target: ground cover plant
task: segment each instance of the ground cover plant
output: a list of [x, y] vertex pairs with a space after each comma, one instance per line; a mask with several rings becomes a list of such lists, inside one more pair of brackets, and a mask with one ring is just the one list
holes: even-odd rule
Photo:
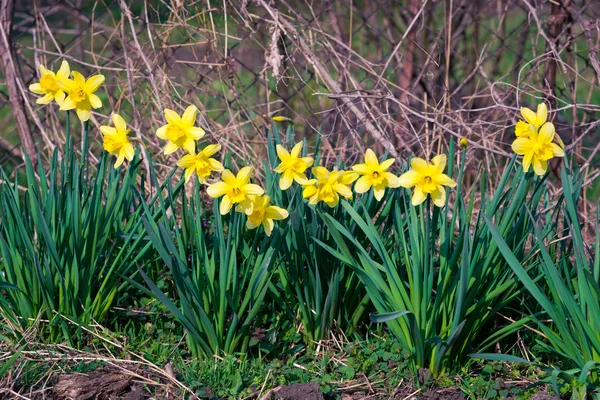
[[[307, 65], [319, 75], [313, 93], [352, 111], [354, 118], [343, 117], [341, 125], [352, 126], [346, 138], [334, 137], [328, 121], [312, 127], [317, 111], [307, 106], [307, 115], [272, 109], [260, 117], [249, 108], [245, 116], [256, 129], [257, 136], [216, 135], [212, 99], [204, 103], [190, 91], [157, 89], [171, 78], [152, 69], [138, 40], [135, 17], [149, 14], [146, 8], [119, 1], [121, 36], [131, 27], [132, 40], [114, 52], [137, 50], [153, 92], [133, 94], [134, 69], [127, 69], [128, 89], [121, 87], [121, 67], [106, 65], [100, 69], [59, 52], [52, 63], [39, 63], [34, 80], [26, 86], [16, 78], [25, 104], [42, 132], [38, 143], [23, 149], [21, 166], [0, 165], [0, 398], [277, 398], [291, 396], [326, 398], [454, 399], [545, 398], [600, 399], [600, 250], [596, 160], [599, 146], [593, 139], [599, 123], [595, 104], [561, 106], [556, 68], [577, 68], [577, 63], [553, 59], [554, 74], [550, 89], [516, 95], [518, 106], [493, 106], [493, 114], [469, 104], [479, 122], [461, 122], [454, 92], [429, 101], [430, 89], [424, 84], [424, 110], [412, 109], [407, 82], [402, 96], [378, 87], [390, 84], [390, 63], [405, 38], [392, 47], [390, 59], [379, 66], [377, 77], [357, 54], [366, 42], [336, 39], [335, 49], [345, 48], [348, 68], [363, 67], [363, 89], [344, 90], [359, 83], [340, 68], [331, 76], [328, 69], [336, 61], [318, 60], [315, 42], [307, 41], [301, 15], [315, 6], [301, 5], [287, 18], [261, 0], [236, 10], [249, 27], [262, 17], [272, 22], [266, 60], [278, 85], [286, 67], [305, 78]], [[223, 27], [225, 40], [235, 40], [225, 5], [221, 22], [212, 8], [200, 12], [215, 34]], [[237, 78], [232, 66], [217, 86], [228, 93], [229, 112], [240, 105], [230, 84]], [[286, 45], [295, 48], [308, 64], [281, 64]], [[588, 103], [595, 99], [596, 78], [577, 72], [589, 89]], [[483, 131], [501, 129], [502, 146], [490, 145]], [[481, 96], [461, 73], [461, 96]], [[410, 11], [415, 19], [402, 22], [408, 35], [427, 4]], [[143, 111], [150, 101], [161, 114], [149, 123]], [[226, 52], [223, 61], [198, 60], [218, 68], [231, 64]], [[567, 6], [552, 12], [556, 20], [564, 12], [583, 18]], [[448, 43], [445, 85], [449, 85], [451, 47]], [[163, 47], [174, 37], [187, 34], [176, 30], [163, 37]], [[582, 19], [582, 37], [591, 38], [591, 27]], [[411, 146], [401, 133], [405, 129], [418, 139]], [[547, 39], [553, 57], [558, 42]], [[451, 28], [453, 4], [449, 5], [447, 20]], [[198, 26], [186, 21], [192, 35]], [[51, 114], [52, 122], [37, 117]]]

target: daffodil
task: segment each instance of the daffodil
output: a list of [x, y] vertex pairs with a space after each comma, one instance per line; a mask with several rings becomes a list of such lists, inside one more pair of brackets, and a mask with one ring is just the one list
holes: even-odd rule
[[189, 105], [186, 109], [181, 117], [175, 111], [168, 109], [164, 109], [164, 114], [167, 124], [159, 128], [156, 133], [158, 137], [164, 140], [169, 140], [164, 150], [165, 155], [171, 154], [181, 148], [191, 154], [195, 154], [195, 142], [204, 136], [205, 132], [202, 128], [194, 126], [198, 109], [193, 105]]
[[528, 172], [531, 165], [533, 165], [534, 172], [538, 175], [544, 175], [547, 170], [547, 161], [553, 157], [564, 157], [564, 151], [561, 146], [553, 142], [555, 134], [555, 130], [554, 125], [550, 123], [545, 123], [538, 132], [532, 132], [526, 137], [517, 138], [512, 144], [512, 148], [515, 153], [523, 156], [522, 164], [525, 172]]
[[177, 163], [178, 166], [185, 169], [185, 179], [186, 184], [195, 172], [198, 177], [199, 182], [203, 184], [207, 184], [207, 179], [213, 171], [222, 172], [224, 169], [223, 165], [217, 160], [211, 157], [221, 149], [220, 144], [213, 144], [207, 146], [197, 154], [191, 153], [183, 156]]
[[92, 76], [86, 80], [82, 74], [76, 71], [72, 71], [73, 79], [62, 79], [58, 81], [62, 88], [67, 94], [59, 109], [63, 111], [75, 109], [78, 117], [82, 121], [87, 121], [90, 117], [92, 108], [96, 109], [102, 107], [102, 101], [95, 93], [105, 80], [104, 76], [100, 74]]
[[61, 106], [66, 96], [65, 92], [63, 91], [59, 82], [62, 81], [68, 80], [70, 72], [70, 68], [67, 61], [63, 60], [59, 69], [56, 73], [47, 69], [42, 65], [39, 66], [40, 76], [40, 81], [29, 86], [30, 91], [36, 94], [45, 95], [36, 100], [36, 104], [48, 104], [54, 99], [59, 106]]
[[114, 127], [106, 126], [100, 126], [100, 130], [103, 135], [103, 147], [109, 154], [117, 156], [117, 159], [114, 165], [114, 169], [122, 165], [124, 159], [131, 161], [134, 156], [134, 149], [127, 136], [130, 131], [127, 127], [123, 118], [117, 114], [113, 114], [112, 119]]
[[413, 158], [410, 163], [411, 169], [399, 177], [399, 185], [406, 188], [410, 188], [415, 187], [412, 199], [412, 204], [416, 206], [424, 202], [430, 194], [436, 206], [441, 207], [445, 204], [446, 196], [446, 190], [443, 186], [455, 187], [456, 183], [447, 175], [443, 173], [445, 168], [447, 159], [445, 155], [438, 155], [433, 158], [431, 163], [419, 158]]
[[300, 157], [302, 149], [303, 143], [299, 141], [289, 153], [283, 146], [279, 145], [276, 146], [276, 151], [281, 162], [274, 170], [276, 172], [281, 174], [279, 182], [279, 186], [281, 190], [286, 190], [291, 186], [294, 181], [302, 185], [308, 181], [305, 172], [313, 163], [313, 158], [309, 157]]
[[251, 196], [261, 195], [265, 192], [261, 187], [255, 184], [251, 184], [250, 181], [253, 171], [252, 167], [246, 166], [241, 169], [236, 176], [229, 170], [224, 170], [221, 176], [222, 181], [210, 185], [207, 189], [207, 193], [210, 197], [215, 198], [222, 197], [220, 208], [221, 215], [227, 214], [231, 209], [234, 204], [239, 204], [247, 215], [251, 215], [253, 211], [253, 204]]
[[303, 198], [309, 198], [309, 204], [316, 204], [320, 201], [324, 202], [331, 208], [335, 207], [339, 202], [340, 196], [348, 199], [352, 199], [352, 192], [349, 185], [358, 178], [358, 174], [350, 171], [330, 171], [323, 167], [319, 166], [312, 168], [312, 172], [316, 179], [313, 179], [304, 183]]
[[[521, 113], [525, 121], [521, 120], [517, 122], [515, 129], [515, 135], [518, 137], [528, 137], [532, 132], [539, 134], [540, 129], [546, 124], [552, 124], [547, 122], [548, 112], [547, 106], [543, 103], [539, 104], [535, 113], [530, 109], [526, 107], [521, 107]], [[554, 139], [561, 148], [564, 149], [564, 143], [558, 134], [555, 132]]]
[[537, 112], [535, 112], [530, 109], [526, 107], [521, 107], [521, 113], [525, 121], [521, 120], [517, 122], [515, 129], [515, 133], [517, 137], [521, 137], [528, 136], [532, 132], [537, 133], [540, 128], [546, 123], [548, 114], [548, 110], [545, 103], [540, 103], [537, 108]]
[[395, 160], [392, 158], [379, 163], [378, 159], [374, 152], [370, 149], [367, 149], [365, 156], [365, 163], [352, 166], [352, 170], [360, 175], [362, 175], [355, 184], [354, 189], [356, 193], [364, 193], [373, 188], [375, 198], [379, 201], [382, 199], [386, 188], [397, 188], [399, 185], [398, 177], [387, 171]]
[[[249, 229], [253, 229], [262, 224], [264, 228], [266, 235], [270, 236], [274, 227], [274, 221], [286, 219], [289, 215], [288, 211], [282, 208], [276, 206], [270, 205], [270, 198], [267, 194], [262, 196], [252, 196], [251, 200], [253, 205], [252, 212], [248, 215], [248, 219], [245, 226]], [[237, 206], [235, 211], [242, 212], [247, 211], [241, 206]]]
[[290, 122], [288, 123], [293, 124], [293, 120], [287, 117], [276, 115], [277, 116], [273, 116], [272, 119], [273, 121], [281, 123], [286, 122]]

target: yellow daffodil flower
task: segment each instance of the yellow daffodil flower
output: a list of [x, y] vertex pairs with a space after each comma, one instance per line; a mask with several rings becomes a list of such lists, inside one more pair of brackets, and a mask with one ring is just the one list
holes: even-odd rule
[[[288, 211], [282, 208], [270, 205], [270, 198], [267, 194], [262, 196], [251, 196], [253, 205], [252, 209], [252, 213], [248, 215], [248, 219], [245, 226], [249, 229], [253, 229], [262, 224], [264, 228], [266, 235], [270, 236], [274, 227], [274, 221], [286, 219], [289, 215]], [[235, 211], [242, 212], [247, 211], [241, 206], [237, 206]]]
[[97, 109], [102, 107], [102, 101], [95, 93], [105, 80], [104, 76], [100, 74], [92, 76], [86, 80], [82, 74], [76, 71], [72, 71], [73, 79], [62, 79], [58, 81], [62, 88], [67, 94], [67, 96], [60, 106], [60, 110], [65, 111], [75, 109], [78, 117], [82, 121], [87, 121], [90, 117], [92, 108]]
[[386, 188], [397, 188], [399, 185], [398, 177], [387, 171], [395, 160], [392, 158], [379, 163], [378, 159], [374, 152], [370, 149], [367, 149], [365, 156], [365, 163], [352, 166], [352, 170], [360, 175], [362, 175], [355, 184], [354, 189], [356, 193], [364, 193], [373, 188], [375, 198], [379, 201], [382, 199]]
[[185, 182], [187, 183], [195, 172], [198, 177], [199, 182], [203, 184], [207, 184], [207, 179], [213, 171], [222, 172], [224, 169], [223, 165], [215, 159], [210, 157], [222, 149], [220, 144], [213, 144], [207, 146], [201, 151], [198, 154], [192, 153], [185, 155], [177, 162], [177, 166], [185, 169]]
[[461, 148], [466, 149], [468, 146], [468, 139], [467, 139], [463, 137], [463, 138], [460, 139], [459, 143], [460, 147], [463, 147]]
[[548, 169], [547, 161], [554, 157], [564, 157], [564, 151], [560, 145], [553, 143], [555, 132], [554, 124], [549, 123], [545, 123], [538, 132], [531, 132], [528, 137], [517, 138], [512, 144], [512, 148], [515, 153], [523, 156], [522, 164], [525, 172], [528, 172], [531, 165], [533, 165], [534, 172], [538, 175], [544, 175]]
[[252, 167], [246, 166], [241, 169], [236, 176], [229, 170], [224, 170], [221, 177], [222, 181], [210, 185], [207, 189], [207, 193], [210, 197], [215, 198], [223, 197], [220, 206], [220, 211], [221, 215], [227, 214], [231, 209], [234, 204], [239, 204], [247, 215], [251, 215], [253, 211], [253, 203], [250, 196], [257, 195], [261, 195], [265, 192], [261, 187], [255, 184], [251, 184], [250, 181], [253, 171]]
[[444, 186], [455, 187], [456, 183], [447, 175], [443, 173], [445, 168], [447, 159], [445, 155], [438, 155], [433, 158], [431, 163], [419, 158], [412, 158], [410, 164], [412, 169], [399, 177], [399, 185], [406, 188], [410, 188], [415, 187], [412, 199], [412, 205], [417, 206], [424, 202], [429, 194], [432, 197], [434, 204], [439, 207], [444, 206], [446, 198], [446, 191]]
[[45, 95], [36, 100], [36, 104], [48, 104], [54, 99], [59, 106], [61, 106], [66, 96], [59, 82], [62, 81], [68, 80], [70, 73], [70, 68], [67, 61], [63, 60], [60, 69], [55, 73], [47, 69], [42, 65], [39, 66], [40, 74], [40, 81], [29, 86], [30, 91], [36, 94]]
[[189, 105], [186, 109], [181, 117], [175, 111], [168, 109], [164, 109], [164, 114], [167, 124], [159, 128], [156, 133], [159, 138], [165, 140], [169, 140], [164, 150], [165, 155], [171, 154], [181, 148], [191, 154], [195, 154], [195, 142], [204, 136], [205, 132], [202, 128], [194, 126], [198, 109], [193, 105]]
[[279, 145], [276, 146], [276, 150], [281, 163], [273, 170], [276, 172], [281, 174], [279, 182], [279, 186], [281, 190], [287, 190], [292, 184], [294, 180], [299, 184], [305, 184], [308, 180], [304, 172], [313, 164], [313, 158], [309, 157], [300, 157], [302, 149], [303, 143], [299, 141], [289, 153], [283, 146]]
[[309, 198], [309, 204], [316, 204], [320, 201], [325, 202], [331, 209], [339, 204], [340, 196], [348, 199], [352, 199], [352, 192], [349, 185], [358, 178], [358, 174], [350, 171], [328, 171], [325, 167], [318, 166], [312, 168], [312, 172], [316, 179], [313, 179], [304, 183], [303, 198]]
[[[547, 107], [543, 102], [537, 106], [537, 113], [534, 113], [531, 109], [524, 107], [521, 108], [521, 113], [525, 121], [518, 121], [515, 128], [515, 133], [517, 137], [527, 137], [532, 132], [539, 134], [540, 128], [546, 124], [546, 123], [551, 124], [550, 122], [547, 122], [548, 111]], [[563, 150], [565, 146], [559, 135], [555, 132], [554, 139]]]
[[535, 112], [530, 109], [526, 107], [521, 107], [521, 113], [525, 121], [521, 120], [517, 122], [515, 129], [515, 133], [517, 137], [521, 137], [528, 136], [532, 132], [537, 133], [540, 128], [546, 123], [548, 114], [548, 110], [545, 103], [540, 103], [537, 108], [537, 112]]
[[128, 129], [124, 120], [119, 114], [113, 114], [112, 119], [114, 127], [106, 126], [100, 126], [100, 130], [103, 135], [103, 147], [109, 154], [117, 156], [117, 159], [114, 165], [114, 169], [122, 165], [124, 159], [131, 161], [134, 156], [134, 148], [127, 136], [130, 130]]

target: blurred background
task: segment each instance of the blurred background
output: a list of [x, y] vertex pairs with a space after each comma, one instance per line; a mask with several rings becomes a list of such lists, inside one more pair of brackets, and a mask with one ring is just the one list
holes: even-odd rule
[[[598, 181], [600, 126], [600, 0], [342, 0], [338, 1], [256, 0], [161, 0], [2, 0], [3, 49], [3, 73], [0, 88], [0, 162], [9, 172], [23, 163], [22, 152], [39, 152], [41, 161], [47, 160], [53, 148], [64, 141], [64, 116], [55, 106], [39, 107], [26, 87], [37, 78], [39, 63], [56, 70], [63, 58], [85, 75], [103, 73], [107, 79], [100, 94], [105, 106], [92, 115], [91, 126], [106, 124], [113, 110], [123, 115], [138, 138], [168, 171], [176, 161], [159, 155], [162, 146], [154, 132], [164, 122], [162, 110], [167, 107], [180, 112], [191, 103], [201, 109], [199, 124], [207, 130], [206, 141], [219, 142], [237, 163], [255, 163], [260, 169], [272, 115], [282, 115], [293, 120], [297, 140], [306, 137], [310, 147], [320, 134], [326, 164], [341, 158], [354, 163], [369, 146], [403, 160], [412, 154], [426, 158], [446, 150], [450, 139], [468, 138], [468, 177], [474, 179], [481, 161], [492, 171], [502, 169], [512, 153], [510, 148], [521, 105], [533, 108], [544, 100], [551, 110], [550, 118], [570, 151], [574, 163], [585, 168], [587, 189], [584, 195], [594, 203], [600, 192]], [[102, 142], [92, 140], [91, 157], [98, 156]], [[16, 95], [10, 96], [9, 80], [13, 80]], [[15, 78], [5, 72], [14, 65]], [[97, 128], [90, 131], [99, 140]], [[490, 174], [490, 185], [498, 178]], [[19, 108], [26, 119], [18, 118]]]

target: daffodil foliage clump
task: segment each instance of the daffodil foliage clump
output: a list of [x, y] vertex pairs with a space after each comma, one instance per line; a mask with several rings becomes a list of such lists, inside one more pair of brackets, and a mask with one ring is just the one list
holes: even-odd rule
[[[19, 335], [41, 318], [51, 339], [80, 343], [87, 324], [110, 323], [114, 306], [138, 301], [135, 296], [150, 296], [184, 327], [186, 348], [195, 358], [231, 355], [238, 357], [293, 351], [280, 336], [286, 328], [301, 335], [304, 346], [318, 347], [336, 328], [357, 339], [385, 325], [408, 354], [411, 370], [428, 369], [435, 378], [461, 369], [473, 357], [515, 360], [514, 356], [485, 352], [505, 343], [517, 330], [537, 324], [538, 341], [547, 354], [532, 361], [543, 367], [558, 357], [566, 369], [553, 373], [576, 378], [591, 388], [599, 384], [597, 368], [600, 362], [600, 304], [598, 243], [584, 244], [576, 209], [582, 183], [543, 103], [534, 111], [524, 107], [515, 128], [514, 155], [507, 161], [498, 186], [491, 190], [483, 167], [468, 192], [462, 182], [469, 143], [464, 138], [457, 149], [451, 139], [444, 152], [395, 159], [371, 146], [353, 166], [343, 161], [324, 163], [319, 134], [312, 140], [295, 138], [292, 119], [276, 116], [268, 135], [265, 161], [259, 171], [228, 154], [226, 144], [207, 139], [194, 104], [181, 111], [164, 109], [164, 122], [155, 131], [173, 165], [170, 175], [161, 181], [154, 170], [153, 155], [143, 149], [128, 122], [115, 111], [100, 127], [104, 152], [94, 164], [88, 156], [89, 118], [102, 107], [102, 74], [87, 78], [64, 62], [56, 73], [41, 65], [39, 82], [29, 86], [42, 106], [54, 102], [65, 114], [65, 147], [55, 151], [47, 167], [27, 162], [24, 174], [13, 182], [4, 175], [0, 184], [0, 310]], [[549, 160], [564, 158], [561, 176], [563, 195], [554, 199], [547, 190]], [[81, 158], [77, 159], [71, 120], [73, 113], [83, 122]], [[561, 229], [570, 231], [568, 239], [559, 235]]]

